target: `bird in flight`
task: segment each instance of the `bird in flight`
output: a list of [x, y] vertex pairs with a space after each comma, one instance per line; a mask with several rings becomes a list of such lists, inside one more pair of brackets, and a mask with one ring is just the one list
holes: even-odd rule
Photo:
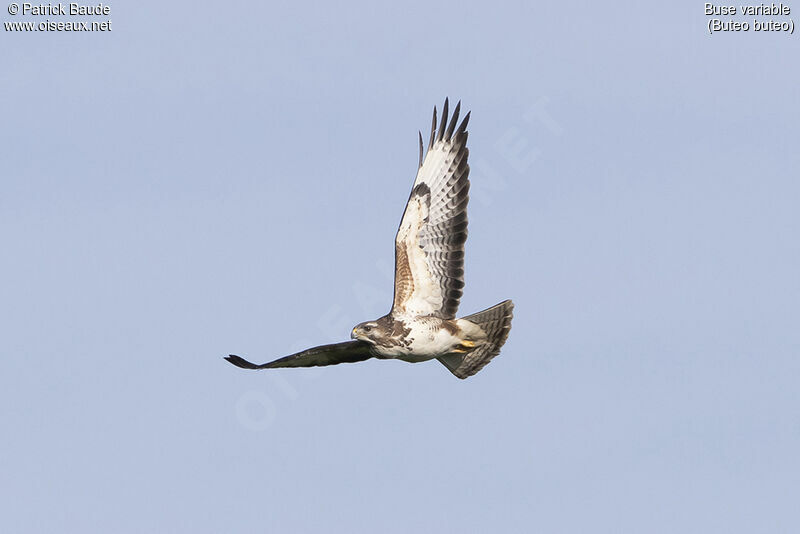
[[468, 150], [466, 146], [470, 113], [459, 123], [460, 101], [448, 121], [448, 102], [446, 98], [437, 129], [437, 113], [434, 107], [429, 144], [424, 152], [421, 131], [419, 137], [419, 165], [416, 178], [395, 239], [395, 278], [393, 303], [390, 313], [376, 320], [363, 322], [353, 328], [350, 341], [311, 348], [264, 364], [253, 364], [234, 354], [225, 358], [232, 364], [245, 369], [261, 369], [323, 366], [364, 361], [371, 358], [401, 360], [413, 363], [437, 359], [457, 377], [463, 379], [475, 374], [499, 353], [509, 334], [514, 304], [509, 299], [480, 312], [460, 318], [456, 316], [464, 285], [464, 246], [467, 235], [467, 212], [469, 181]]

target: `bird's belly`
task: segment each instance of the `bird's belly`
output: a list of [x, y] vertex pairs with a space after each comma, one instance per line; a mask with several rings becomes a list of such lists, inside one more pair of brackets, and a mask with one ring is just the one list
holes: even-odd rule
[[437, 330], [425, 330], [417, 332], [412, 332], [409, 336], [409, 345], [394, 358], [413, 363], [425, 361], [439, 357], [449, 353], [460, 344], [460, 340], [449, 331], [445, 329], [439, 329]]

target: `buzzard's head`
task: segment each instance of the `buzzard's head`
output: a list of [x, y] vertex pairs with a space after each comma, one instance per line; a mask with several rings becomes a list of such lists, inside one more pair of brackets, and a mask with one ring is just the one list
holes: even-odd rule
[[354, 327], [351, 333], [351, 338], [367, 342], [374, 344], [385, 337], [385, 332], [376, 321], [369, 321], [358, 324]]

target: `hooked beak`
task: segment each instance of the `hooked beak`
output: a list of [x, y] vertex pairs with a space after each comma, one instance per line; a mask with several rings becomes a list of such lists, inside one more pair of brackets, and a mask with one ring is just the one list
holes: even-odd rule
[[351, 332], [351, 339], [358, 339], [357, 333], [357, 329], [356, 328], [352, 328], [354, 329]]

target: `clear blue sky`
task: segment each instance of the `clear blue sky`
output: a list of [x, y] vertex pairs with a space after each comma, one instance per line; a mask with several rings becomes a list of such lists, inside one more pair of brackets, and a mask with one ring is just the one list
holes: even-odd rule
[[[4, 532], [542, 532], [553, 533], [798, 532], [800, 467], [800, 214], [800, 71], [798, 34], [708, 34], [702, 2], [397, 3], [112, 2], [111, 33], [0, 33], [0, 304], [0, 529]], [[517, 304], [512, 333], [500, 357], [473, 378], [459, 382], [442, 365], [375, 361], [316, 370], [244, 372], [221, 359], [230, 352], [263, 362], [307, 346], [347, 339], [352, 324], [384, 314], [391, 303], [392, 240], [416, 170], [418, 130], [428, 130], [431, 108], [449, 96], [471, 110], [472, 189], [463, 315], [512, 297]], [[43, 19], [8, 15], [4, 3], [2, 21]]]

